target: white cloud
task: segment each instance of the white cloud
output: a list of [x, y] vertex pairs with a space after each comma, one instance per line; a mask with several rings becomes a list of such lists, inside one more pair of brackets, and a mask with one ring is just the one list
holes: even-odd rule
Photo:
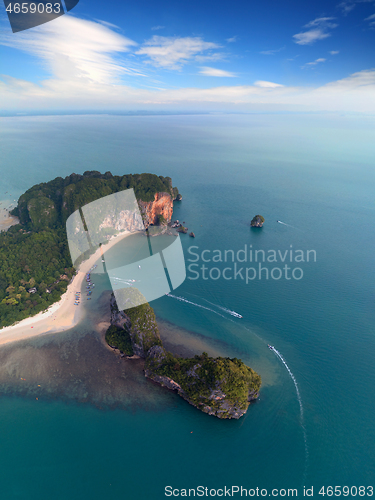
[[14, 109], [25, 112], [34, 109], [48, 109], [66, 106], [70, 108], [98, 110], [141, 109], [184, 109], [201, 110], [210, 109], [249, 110], [279, 110], [361, 112], [375, 114], [375, 69], [360, 72], [338, 81], [316, 88], [290, 87], [277, 85], [271, 86], [249, 85], [224, 86], [207, 88], [149, 89], [137, 89], [122, 85], [112, 86], [104, 85], [80, 86], [66, 85], [62, 87], [55, 84], [36, 85], [32, 83], [13, 79], [0, 83], [0, 92], [6, 105], [2, 109]]
[[274, 54], [279, 52], [285, 49], [285, 45], [284, 47], [277, 49], [261, 51], [260, 54], [267, 55], [274, 55]]
[[333, 50], [328, 53], [332, 55], [336, 55], [340, 52], [337, 50]]
[[375, 14], [373, 14], [363, 20], [367, 21], [371, 21], [369, 22], [370, 26], [375, 26]]
[[284, 87], [283, 85], [272, 82], [258, 80], [254, 82], [254, 86], [262, 88], [277, 88]]
[[159, 67], [174, 69], [178, 69], [189, 60], [191, 60], [197, 55], [205, 51], [212, 49], [219, 48], [220, 46], [212, 42], [206, 42], [200, 37], [186, 37], [182, 38], [174, 37], [166, 37], [154, 35], [151, 40], [148, 40], [135, 54], [147, 56], [150, 60], [149, 62]]
[[332, 29], [338, 26], [337, 24], [330, 22], [335, 18], [329, 17], [321, 17], [314, 20], [308, 23], [303, 27], [308, 28], [312, 28], [312, 29], [293, 35], [294, 40], [296, 44], [303, 45], [309, 45], [317, 41], [330, 37], [331, 35], [328, 31], [328, 29]]
[[109, 22], [103, 20], [97, 19], [94, 20], [101, 24], [110, 28], [114, 28], [115, 29], [120, 30], [122, 29], [118, 26]]
[[308, 23], [304, 26], [308, 28], [311, 27], [319, 26], [319, 27], [323, 26], [329, 28], [334, 28], [338, 26], [337, 24], [329, 22], [335, 19], [334, 17], [320, 17], [322, 18], [317, 18], [314, 20]]
[[232, 37], [225, 40], [229, 43], [233, 43], [236, 42], [238, 38], [237, 36], [234, 36]]
[[164, 26], [158, 25], [153, 27], [150, 29], [155, 31], [156, 30], [164, 29], [166, 27]]
[[371, 3], [375, 0], [344, 0], [337, 6], [342, 9], [343, 14], [345, 15], [352, 11], [357, 3]]
[[370, 70], [364, 70], [353, 74], [348, 77], [325, 85], [321, 88], [329, 89], [333, 88], [343, 90], [361, 90], [370, 89], [375, 87], [375, 68]]
[[206, 76], [221, 77], [236, 77], [237, 75], [231, 72], [230, 72], [223, 70], [210, 67], [201, 67], [201, 71], [199, 73]]
[[[320, 87], [291, 87], [272, 82], [258, 80], [252, 85], [232, 85], [201, 88], [181, 88], [167, 89], [162, 85], [147, 79], [147, 84], [156, 84], [156, 88], [138, 88], [142, 85], [137, 81], [137, 88], [123, 84], [120, 78], [125, 73], [133, 75], [143, 74], [136, 65], [136, 56], [130, 65], [118, 62], [118, 56], [125, 57], [136, 43], [100, 24], [64, 15], [55, 21], [14, 36], [5, 32], [0, 33], [0, 43], [30, 53], [46, 66], [52, 76], [38, 84], [10, 77], [1, 77], [0, 84], [1, 106], [3, 110], [26, 112], [33, 110], [51, 109], [108, 110], [141, 109], [242, 110], [280, 110], [360, 112], [375, 114], [375, 69], [365, 70]], [[196, 55], [201, 52], [213, 50], [218, 45], [205, 42], [200, 38], [169, 39], [158, 36], [159, 45], [147, 45], [171, 50], [155, 56], [157, 62], [166, 62], [170, 67], [191, 60], [196, 61]], [[312, 62], [324, 62], [320, 59]], [[213, 67], [209, 71], [218, 71]]]
[[307, 63], [304, 65], [300, 67], [302, 68], [311, 67], [315, 66], [320, 63], [323, 62], [327, 61], [326, 60], [325, 58], [319, 58], [315, 60], [315, 61]]
[[135, 42], [113, 31], [106, 26], [90, 21], [79, 19], [72, 16], [63, 16], [51, 22], [27, 31], [19, 33], [15, 36], [4, 32], [0, 35], [0, 44], [24, 51], [41, 59], [52, 75], [61, 80], [73, 80], [90, 82], [111, 83], [124, 73], [134, 72], [119, 64], [114, 58], [112, 54], [129, 52], [130, 48], [137, 45]]
[[321, 29], [314, 29], [316, 30], [311, 30], [293, 35], [293, 38], [295, 38], [295, 43], [299, 44], [300, 45], [308, 45], [313, 43], [318, 40], [321, 40], [327, 38], [332, 35], [329, 35], [331, 34], [325, 32]]

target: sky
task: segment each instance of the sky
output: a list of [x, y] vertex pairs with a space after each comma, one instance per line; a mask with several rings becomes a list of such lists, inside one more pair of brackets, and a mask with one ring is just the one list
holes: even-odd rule
[[375, 113], [375, 0], [320, 1], [316, 0], [283, 1], [269, 0], [199, 1], [179, 2], [167, 0], [138, 0], [132, 3], [115, 0], [80, 0], [77, 6], [67, 14], [45, 24], [17, 33], [12, 33], [4, 5], [0, 5], [0, 112], [63, 111], [129, 111], [134, 110], [207, 112], [345, 112]]

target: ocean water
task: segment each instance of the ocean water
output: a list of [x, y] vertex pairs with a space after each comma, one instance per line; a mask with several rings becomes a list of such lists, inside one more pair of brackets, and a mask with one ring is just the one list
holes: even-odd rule
[[[263, 376], [259, 401], [251, 405], [245, 417], [237, 421], [222, 421], [198, 411], [174, 394], [145, 380], [140, 363], [120, 360], [99, 341], [108, 317], [109, 281], [98, 273], [93, 300], [82, 305], [87, 309], [85, 321], [70, 331], [0, 348], [0, 458], [1, 496], [6, 499], [163, 499], [165, 485], [177, 488], [240, 486], [249, 489], [297, 488], [301, 497], [304, 486], [318, 492], [321, 486], [371, 486], [375, 477], [374, 383], [375, 379], [374, 251], [374, 194], [375, 120], [371, 117], [327, 115], [218, 115], [214, 116], [85, 116], [0, 118], [1, 168], [0, 199], [9, 203], [34, 184], [85, 170], [110, 171], [115, 174], [150, 172], [171, 177], [183, 196], [182, 202], [175, 204], [174, 217], [184, 222], [196, 236], [181, 235], [188, 277], [177, 290], [152, 302], [166, 346], [186, 355], [207, 351], [210, 355], [237, 356]], [[264, 269], [259, 280], [259, 262], [250, 262], [250, 251], [278, 255], [278, 262], [262, 262]], [[262, 230], [249, 228], [250, 219], [259, 212], [267, 220]], [[287, 263], [291, 279], [276, 279]], [[227, 262], [213, 262], [213, 257], [227, 251]], [[306, 262], [294, 261], [298, 249]], [[274, 345], [280, 356], [268, 349], [267, 344]], [[121, 259], [121, 247], [114, 250]]]

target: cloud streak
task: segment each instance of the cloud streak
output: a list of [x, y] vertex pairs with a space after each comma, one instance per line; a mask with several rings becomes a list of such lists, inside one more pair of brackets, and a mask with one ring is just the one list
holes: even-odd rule
[[308, 28], [312, 28], [305, 31], [301, 32], [297, 34], [293, 35], [294, 41], [296, 44], [303, 45], [310, 45], [320, 40], [330, 37], [332, 35], [327, 30], [335, 28], [339, 25], [331, 22], [334, 18], [332, 17], [321, 17], [314, 20], [308, 23], [303, 27]]
[[373, 3], [374, 0], [345, 0], [338, 4], [339, 9], [340, 7], [341, 9], [343, 14], [346, 15], [353, 10], [358, 3]]
[[369, 25], [373, 27], [374, 25], [375, 27], [375, 14], [373, 14], [363, 20], [368, 21], [369, 21]]
[[300, 67], [303, 68], [303, 69], [307, 67], [313, 67], [320, 63], [324, 62], [327, 60], [324, 58], [319, 58], [315, 60], [316, 61], [306, 63], [306, 64]]
[[206, 76], [219, 77], [236, 77], [237, 75], [231, 72], [230, 72], [223, 70], [210, 67], [201, 67], [201, 71], [199, 73]]
[[254, 82], [254, 86], [262, 88], [279, 88], [284, 87], [283, 85], [272, 82], [266, 81], [261, 81], [259, 80]]
[[278, 49], [269, 50], [261, 51], [260, 54], [267, 55], [274, 55], [279, 52], [285, 49], [285, 45], [284, 47], [282, 47]]
[[195, 56], [211, 49], [215, 49], [220, 47], [218, 44], [204, 41], [201, 37], [166, 37], [154, 35], [150, 40], [146, 41], [140, 49], [135, 53], [138, 55], [146, 56], [146, 62], [158, 67], [173, 69], [179, 69], [190, 60], [193, 60]]

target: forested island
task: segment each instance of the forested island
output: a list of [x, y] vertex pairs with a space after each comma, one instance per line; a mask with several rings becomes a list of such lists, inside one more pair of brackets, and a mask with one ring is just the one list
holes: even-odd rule
[[[261, 383], [261, 377], [238, 358], [209, 357], [205, 352], [190, 358], [177, 357], [163, 347], [153, 308], [147, 303], [120, 312], [112, 293], [111, 304], [111, 325], [107, 331], [105, 338], [107, 343], [113, 348], [130, 357], [135, 355], [145, 359], [145, 373], [146, 377], [170, 389], [177, 391], [179, 395], [191, 404], [206, 413], [224, 419], [233, 418], [237, 419], [246, 413], [250, 403], [258, 397], [258, 393]], [[139, 290], [133, 289], [132, 293], [139, 294]]]
[[[173, 188], [171, 178], [146, 173], [115, 176], [108, 172], [102, 174], [96, 171], [88, 171], [81, 175], [74, 173], [64, 178], [59, 177], [49, 182], [36, 185], [29, 189], [19, 198], [17, 206], [10, 213], [19, 218], [19, 224], [12, 226], [5, 232], [0, 233], [0, 328], [34, 315], [58, 301], [66, 289], [75, 272], [71, 261], [66, 232], [66, 221], [71, 214], [84, 205], [103, 197], [133, 187], [145, 225], [157, 223], [159, 217], [164, 220], [162, 203], [172, 203], [179, 193], [177, 188]], [[153, 207], [154, 200], [158, 200], [157, 206]], [[166, 213], [171, 213], [170, 205]]]

